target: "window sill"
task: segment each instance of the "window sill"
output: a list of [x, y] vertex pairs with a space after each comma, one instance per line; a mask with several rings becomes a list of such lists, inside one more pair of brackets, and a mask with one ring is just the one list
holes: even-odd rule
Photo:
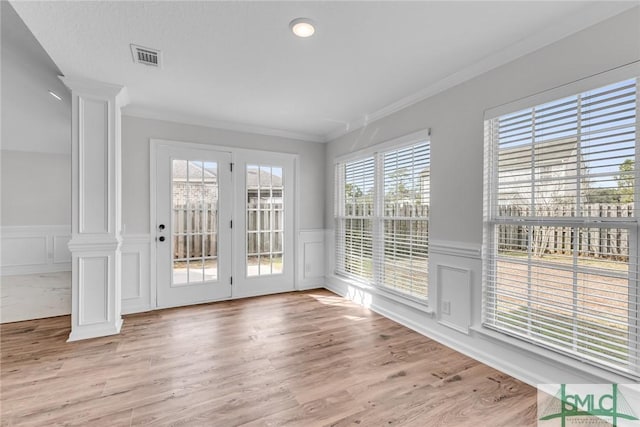
[[613, 383], [623, 383], [631, 381], [635, 383], [638, 381], [638, 377], [631, 373], [620, 372], [602, 365], [598, 365], [597, 362], [585, 359], [580, 359], [567, 356], [558, 351], [531, 343], [526, 342], [525, 340], [502, 333], [483, 326], [471, 326], [470, 330], [477, 334], [498, 342], [503, 344], [507, 344], [518, 349], [525, 351], [530, 354], [562, 366], [596, 378], [602, 380]]
[[330, 276], [333, 280], [337, 280], [364, 291], [370, 294], [379, 296], [399, 303], [426, 314], [432, 317], [435, 315], [435, 311], [429, 306], [429, 300], [422, 300], [385, 288], [373, 285], [351, 278], [337, 274], [334, 274]]

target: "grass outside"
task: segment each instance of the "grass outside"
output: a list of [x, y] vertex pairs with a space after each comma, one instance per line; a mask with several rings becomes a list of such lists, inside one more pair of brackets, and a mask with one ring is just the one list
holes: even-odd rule
[[[562, 268], [564, 264], [572, 264], [572, 258], [552, 255], [546, 255], [529, 265], [519, 262], [509, 262], [509, 258], [516, 260], [527, 259], [519, 253], [507, 256], [503, 252], [496, 266], [496, 280], [498, 287], [496, 323], [508, 330], [585, 355], [612, 358], [622, 365], [628, 360], [629, 330], [629, 310], [627, 266], [622, 267], [621, 263], [595, 259], [588, 260], [589, 271], [575, 273], [572, 269]], [[530, 305], [524, 305], [524, 300], [530, 300]], [[575, 317], [570, 313], [576, 311]]]

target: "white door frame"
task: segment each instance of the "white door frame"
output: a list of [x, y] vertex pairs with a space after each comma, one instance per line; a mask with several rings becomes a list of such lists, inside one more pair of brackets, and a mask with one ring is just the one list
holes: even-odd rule
[[[231, 152], [233, 162], [238, 155], [251, 153], [253, 154], [262, 152], [271, 154], [276, 153], [294, 155], [294, 178], [293, 182], [294, 188], [293, 193], [295, 198], [294, 202], [293, 259], [293, 274], [294, 290], [300, 290], [298, 277], [299, 239], [300, 209], [300, 191], [299, 154], [241, 148], [203, 143], [198, 143], [164, 139], [150, 138], [150, 202], [149, 206], [150, 218], [149, 228], [150, 242], [150, 269], [149, 273], [150, 283], [150, 310], [158, 309], [157, 296], [157, 273], [156, 228], [157, 216], [156, 212], [157, 170], [156, 160], [158, 147], [163, 146], [178, 148]], [[238, 190], [235, 185], [237, 180], [233, 180], [233, 205], [237, 205]], [[232, 293], [231, 299], [243, 298]]]

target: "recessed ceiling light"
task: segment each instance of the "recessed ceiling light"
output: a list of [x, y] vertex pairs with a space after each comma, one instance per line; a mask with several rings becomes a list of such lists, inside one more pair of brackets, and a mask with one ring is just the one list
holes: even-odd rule
[[297, 18], [292, 20], [289, 25], [291, 30], [296, 36], [304, 38], [309, 37], [313, 35], [315, 31], [314, 22], [307, 18]]
[[54, 92], [50, 90], [47, 92], [53, 97], [59, 101], [63, 100], [62, 99], [61, 97]]

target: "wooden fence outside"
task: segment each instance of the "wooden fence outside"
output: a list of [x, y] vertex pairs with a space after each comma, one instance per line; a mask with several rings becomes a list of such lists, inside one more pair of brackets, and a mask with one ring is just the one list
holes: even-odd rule
[[[173, 205], [174, 259], [180, 259], [217, 256], [217, 238], [218, 218], [217, 207], [215, 203], [207, 203], [199, 206]], [[271, 221], [275, 221], [273, 243], [275, 252], [282, 246], [282, 234], [284, 215], [282, 210], [266, 209], [261, 210], [247, 210], [247, 230], [257, 232], [248, 234], [248, 253], [269, 252], [268, 241], [258, 245], [258, 225], [263, 232], [263, 236], [271, 230]], [[261, 218], [261, 225], [257, 219]]]
[[[527, 252], [531, 237], [534, 255], [554, 254], [571, 255], [574, 247], [574, 236], [575, 230], [580, 230], [577, 239], [577, 248], [580, 256], [621, 260], [627, 260], [629, 253], [629, 234], [626, 228], [618, 228], [614, 225], [609, 227], [585, 227], [530, 225], [505, 224], [498, 227], [498, 250], [510, 251]], [[627, 218], [633, 216], [633, 204], [587, 204], [583, 206], [584, 216], [600, 218]], [[575, 217], [575, 206], [565, 205], [559, 205], [550, 207], [536, 207], [536, 216], [548, 217], [571, 218]], [[508, 205], [499, 207], [499, 216], [514, 218], [530, 216], [529, 207]], [[532, 232], [530, 237], [528, 227], [532, 227]]]

